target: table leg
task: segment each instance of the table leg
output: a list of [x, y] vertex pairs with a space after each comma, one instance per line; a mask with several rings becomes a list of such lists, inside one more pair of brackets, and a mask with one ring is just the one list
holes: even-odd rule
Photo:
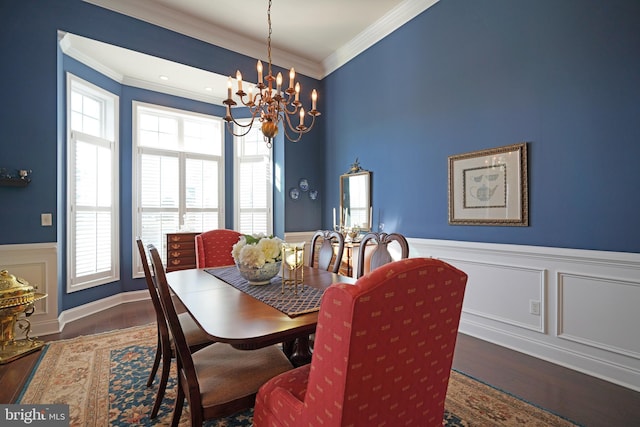
[[298, 367], [307, 364], [311, 362], [312, 352], [310, 345], [309, 336], [307, 335], [283, 343], [283, 350], [284, 352], [295, 367]]

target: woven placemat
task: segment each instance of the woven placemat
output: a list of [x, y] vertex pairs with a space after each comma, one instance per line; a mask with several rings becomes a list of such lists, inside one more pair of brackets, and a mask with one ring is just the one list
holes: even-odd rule
[[294, 317], [303, 314], [318, 311], [324, 290], [308, 286], [298, 286], [298, 292], [295, 296], [293, 288], [286, 289], [282, 294], [282, 277], [278, 276], [273, 277], [270, 284], [258, 286], [249, 284], [248, 281], [241, 276], [236, 266], [229, 267], [205, 269], [206, 272], [222, 280], [241, 291], [273, 307], [286, 314], [290, 317]]

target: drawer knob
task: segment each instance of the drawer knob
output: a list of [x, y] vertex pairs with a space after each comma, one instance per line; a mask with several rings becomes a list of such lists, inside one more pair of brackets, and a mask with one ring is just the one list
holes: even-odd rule
[[181, 254], [181, 252], [179, 251], [174, 251], [169, 254], [173, 257], [179, 257]]
[[171, 260], [172, 265], [178, 265], [182, 262], [181, 261], [180, 259], [173, 259], [175, 260]]

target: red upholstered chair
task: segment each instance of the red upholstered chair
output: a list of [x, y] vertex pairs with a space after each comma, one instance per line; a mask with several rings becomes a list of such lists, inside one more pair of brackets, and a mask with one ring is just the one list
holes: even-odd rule
[[196, 247], [196, 264], [197, 268], [203, 268], [233, 265], [234, 261], [231, 253], [233, 245], [239, 241], [241, 233], [233, 230], [223, 229], [218, 229], [205, 232], [195, 237]]
[[311, 363], [275, 377], [263, 385], [258, 392], [254, 413], [254, 427], [307, 426], [335, 427], [340, 426], [442, 426], [445, 400], [453, 357], [467, 277], [465, 273], [440, 260], [425, 258], [409, 258], [384, 265], [359, 279], [355, 285], [335, 284], [326, 290], [321, 303], [316, 334], [316, 343]]

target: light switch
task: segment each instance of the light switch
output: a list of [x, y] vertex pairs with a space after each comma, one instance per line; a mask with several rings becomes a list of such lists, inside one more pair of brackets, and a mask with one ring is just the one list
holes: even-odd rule
[[50, 213], [42, 213], [41, 216], [41, 225], [44, 226], [52, 226], [52, 214]]

